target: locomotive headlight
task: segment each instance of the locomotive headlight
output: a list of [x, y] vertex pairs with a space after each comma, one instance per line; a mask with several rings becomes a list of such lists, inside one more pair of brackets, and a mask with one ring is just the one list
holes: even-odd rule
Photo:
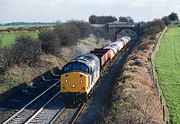
[[81, 80], [80, 82], [82, 83], [84, 81]]
[[67, 78], [65, 81], [66, 82], [68, 82]]
[[75, 85], [73, 83], [72, 87], [75, 88]]

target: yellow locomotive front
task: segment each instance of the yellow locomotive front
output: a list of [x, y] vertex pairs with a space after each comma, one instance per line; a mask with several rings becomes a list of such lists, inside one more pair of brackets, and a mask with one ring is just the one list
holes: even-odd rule
[[66, 92], [73, 93], [89, 93], [89, 89], [88, 84], [89, 74], [87, 74], [80, 72], [68, 72], [70, 73], [66, 73], [62, 75], [61, 76], [61, 92], [64, 93], [68, 93]]
[[66, 104], [74, 104], [87, 100], [94, 85], [99, 77], [100, 69], [99, 61], [98, 57], [93, 54], [86, 54], [81, 56], [80, 56], [66, 64], [63, 68], [62, 70], [63, 72], [61, 76], [61, 85], [60, 89], [63, 99], [64, 102], [66, 102]]

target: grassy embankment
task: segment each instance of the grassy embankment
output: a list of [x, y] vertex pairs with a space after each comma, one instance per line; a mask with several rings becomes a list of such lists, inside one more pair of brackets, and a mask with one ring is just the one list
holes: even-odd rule
[[0, 33], [0, 47], [8, 47], [14, 43], [15, 42], [15, 38], [18, 36], [23, 35], [29, 35], [33, 37], [33, 38], [37, 38], [37, 36], [38, 32], [32, 32], [34, 31], [30, 32], [14, 32], [4, 33]]
[[151, 123], [158, 124], [162, 124], [163, 122], [163, 116], [160, 102], [159, 97], [157, 93], [156, 84], [154, 83], [152, 71], [152, 66], [150, 60], [151, 54], [159, 36], [157, 33], [156, 37], [154, 36], [145, 37], [141, 38], [139, 42], [128, 56], [119, 75], [119, 76], [115, 81], [112, 94], [111, 106], [110, 109], [105, 116], [103, 123], [117, 123], [124, 124], [124, 123], [143, 124]]
[[15, 65], [11, 67], [8, 68], [8, 69], [3, 76], [4, 80], [4, 82], [0, 82], [0, 93], [2, 93], [24, 82], [25, 80], [28, 84], [31, 83], [32, 79], [41, 74], [55, 67], [60, 67], [60, 68], [70, 60], [76, 56], [80, 55], [81, 54], [86, 53], [95, 48], [99, 48], [105, 45], [110, 43], [110, 41], [102, 40], [104, 39], [98, 39], [99, 43], [97, 45], [97, 39], [95, 36], [91, 36], [89, 37], [84, 39], [80, 39], [78, 44], [71, 46], [62, 46], [56, 56], [49, 54], [43, 54], [39, 56], [40, 60], [29, 67], [28, 65], [23, 65], [19, 66]]
[[161, 41], [159, 49], [155, 58], [155, 66], [157, 73], [159, 83], [165, 98], [170, 111], [170, 115], [173, 123], [176, 124], [180, 123], [180, 48], [179, 50], [180, 44], [180, 28], [169, 28], [169, 29], [165, 35], [163, 37]]

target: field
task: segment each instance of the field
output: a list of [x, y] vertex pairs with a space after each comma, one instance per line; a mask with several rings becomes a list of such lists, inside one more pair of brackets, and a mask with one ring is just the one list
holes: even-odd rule
[[173, 28], [169, 28], [169, 29], [165, 35], [163, 37], [160, 44], [159, 49], [155, 58], [155, 67], [157, 71], [158, 80], [160, 84], [160, 86], [162, 90], [168, 106], [173, 124], [180, 124], [180, 28], [175, 27]]
[[36, 24], [34, 25], [25, 25], [11, 26], [0, 26], [0, 30], [4, 30], [10, 28], [16, 29], [21, 28], [27, 29], [33, 27], [39, 27], [43, 26], [41, 27], [46, 26], [55, 26], [55, 24]]
[[12, 32], [8, 33], [0, 33], [0, 47], [7, 47], [11, 45], [15, 42], [15, 38], [18, 36], [23, 35], [29, 35], [33, 37], [33, 38], [37, 38], [37, 32]]

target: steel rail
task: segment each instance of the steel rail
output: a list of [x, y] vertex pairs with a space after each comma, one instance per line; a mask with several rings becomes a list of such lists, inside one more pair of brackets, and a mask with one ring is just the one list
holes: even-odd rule
[[54, 95], [51, 99], [42, 106], [34, 115], [25, 122], [25, 124], [29, 124], [32, 120], [33, 121], [34, 118], [39, 114], [40, 114], [41, 111], [51, 102], [53, 102], [51, 101], [61, 93], [59, 91], [58, 93]]
[[77, 110], [76, 110], [75, 114], [70, 121], [69, 124], [75, 124], [77, 122], [78, 118], [82, 112], [87, 103], [82, 103], [82, 106], [81, 104]]
[[59, 83], [59, 81], [57, 82], [43, 92], [39, 95], [26, 105], [13, 115], [1, 124], [7, 124], [12, 120], [18, 115], [22, 112], [29, 106], [34, 102], [37, 100], [50, 90], [54, 87]]
[[57, 123], [57, 122], [60, 117], [65, 111], [65, 107], [63, 107], [54, 117], [50, 122], [49, 124], [53, 124]]

